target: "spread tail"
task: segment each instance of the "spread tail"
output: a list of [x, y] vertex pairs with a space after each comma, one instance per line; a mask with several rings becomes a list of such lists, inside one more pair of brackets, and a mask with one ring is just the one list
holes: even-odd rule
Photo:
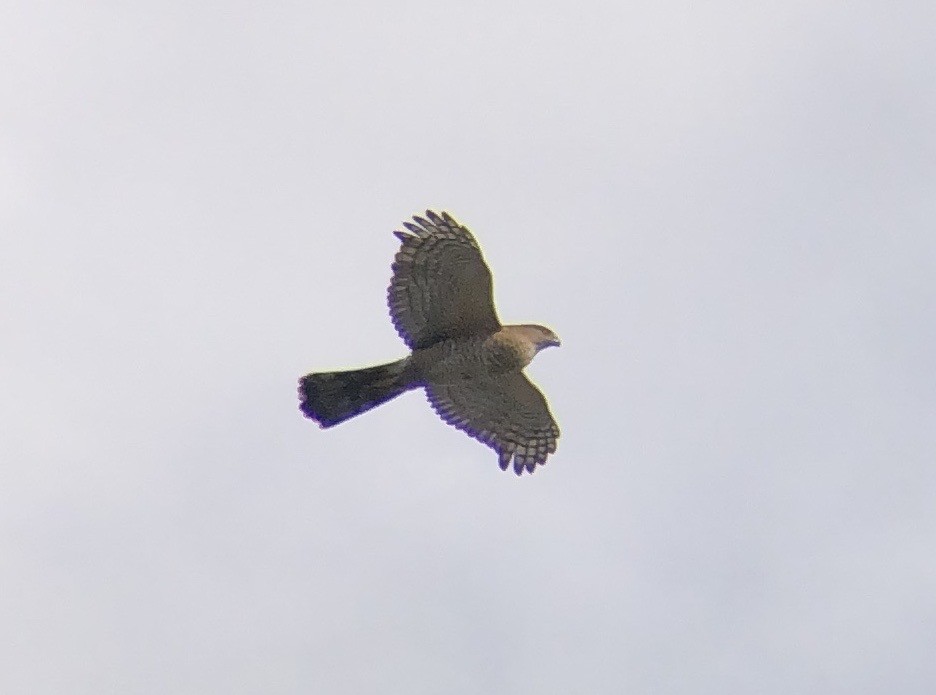
[[331, 427], [394, 398], [412, 387], [405, 375], [407, 359], [378, 366], [348, 371], [308, 374], [299, 380], [300, 408], [304, 414], [324, 428]]

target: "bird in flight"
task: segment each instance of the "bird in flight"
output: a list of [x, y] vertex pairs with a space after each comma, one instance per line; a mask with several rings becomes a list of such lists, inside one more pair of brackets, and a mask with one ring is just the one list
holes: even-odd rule
[[515, 473], [532, 472], [556, 450], [559, 429], [540, 390], [522, 372], [542, 348], [561, 345], [558, 337], [551, 329], [535, 324], [501, 325], [494, 308], [491, 273], [471, 232], [445, 212], [426, 211], [426, 218], [418, 216], [403, 224], [407, 231], [393, 232], [402, 242], [394, 260], [387, 300], [393, 325], [412, 353], [405, 358], [390, 363], [349, 371], [309, 373], [299, 380], [300, 410], [323, 428], [331, 427], [392, 399], [408, 390], [424, 388], [431, 406], [443, 420], [492, 448], [497, 453], [500, 467], [506, 471], [512, 462]]

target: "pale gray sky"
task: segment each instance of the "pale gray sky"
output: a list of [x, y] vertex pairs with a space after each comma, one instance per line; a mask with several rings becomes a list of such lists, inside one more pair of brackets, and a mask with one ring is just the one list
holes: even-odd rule
[[[375, 3], [8, 2], [0, 28], [0, 384], [0, 691], [11, 694], [190, 693], [714, 693], [931, 693], [936, 691], [936, 53], [936, 6], [931, 2], [793, 2]], [[385, 312], [385, 294], [400, 221], [430, 206], [451, 211], [475, 232], [492, 267], [501, 318], [550, 324], [564, 340], [530, 367], [563, 428], [558, 453], [532, 477], [501, 473], [491, 451], [439, 421], [418, 392], [327, 432], [300, 417], [294, 383], [307, 370], [360, 366], [405, 354]]]

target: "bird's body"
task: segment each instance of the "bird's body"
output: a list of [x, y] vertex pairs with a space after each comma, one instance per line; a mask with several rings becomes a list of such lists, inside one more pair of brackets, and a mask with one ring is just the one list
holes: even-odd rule
[[513, 459], [515, 472], [532, 471], [554, 451], [559, 432], [542, 395], [521, 372], [541, 348], [560, 343], [552, 330], [535, 324], [501, 325], [493, 308], [491, 276], [472, 234], [448, 215], [427, 211], [428, 220], [420, 217], [405, 225], [411, 233], [395, 232], [403, 243], [395, 260], [388, 298], [394, 325], [413, 352], [397, 362], [357, 370], [308, 374], [300, 380], [301, 410], [323, 427], [330, 427], [415, 388], [425, 388], [431, 405], [444, 420], [497, 450], [501, 467], [506, 468]]
[[428, 347], [415, 350], [409, 359], [415, 380], [424, 384], [435, 383], [443, 384], [488, 375], [495, 375], [522, 369], [530, 362], [535, 354], [534, 346], [522, 335], [515, 335], [519, 326], [507, 326], [488, 336], [476, 336], [443, 340]]

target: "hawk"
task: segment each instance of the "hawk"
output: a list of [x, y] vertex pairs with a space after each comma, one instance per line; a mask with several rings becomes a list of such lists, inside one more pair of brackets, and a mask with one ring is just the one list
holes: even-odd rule
[[445, 212], [426, 211], [426, 218], [418, 216], [403, 225], [407, 231], [394, 231], [402, 243], [394, 259], [388, 302], [393, 325], [412, 353], [399, 361], [356, 370], [307, 374], [299, 380], [300, 410], [323, 428], [331, 427], [392, 399], [411, 389], [424, 388], [431, 406], [443, 420], [492, 448], [498, 455], [499, 465], [504, 471], [512, 464], [517, 475], [543, 465], [556, 448], [559, 429], [540, 390], [522, 372], [542, 348], [561, 345], [558, 336], [550, 329], [537, 324], [501, 325], [494, 308], [491, 273], [471, 232]]

